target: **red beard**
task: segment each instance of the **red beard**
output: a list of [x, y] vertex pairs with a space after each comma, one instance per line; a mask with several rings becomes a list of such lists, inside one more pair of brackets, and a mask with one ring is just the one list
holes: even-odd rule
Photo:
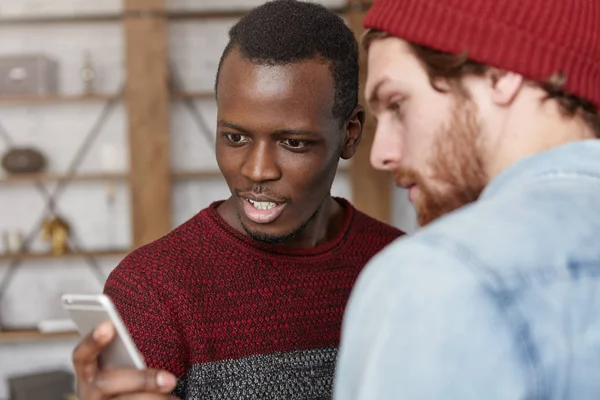
[[420, 192], [420, 196], [416, 205], [419, 226], [424, 226], [442, 216], [477, 200], [488, 182], [483, 166], [483, 157], [479, 137], [481, 128], [477, 120], [477, 114], [474, 104], [469, 100], [458, 98], [450, 124], [442, 129], [434, 145], [432, 158], [429, 163], [433, 172], [429, 180], [437, 184], [435, 186], [426, 184], [424, 177], [415, 170], [404, 168], [400, 168], [393, 171], [393, 176], [396, 182], [406, 181], [415, 182]]

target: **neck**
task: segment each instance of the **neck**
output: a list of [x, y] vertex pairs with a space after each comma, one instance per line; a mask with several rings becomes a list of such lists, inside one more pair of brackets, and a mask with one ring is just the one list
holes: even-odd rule
[[490, 161], [487, 166], [487, 173], [489, 181], [509, 166], [520, 160], [571, 142], [595, 138], [591, 128], [578, 116], [568, 116], [562, 115], [555, 101], [540, 102], [534, 107], [524, 107], [517, 111], [513, 110], [507, 113], [506, 118], [497, 126], [502, 126], [498, 133], [497, 138], [488, 149]]
[[345, 211], [337, 201], [330, 196], [328, 196], [316, 213], [306, 225], [292, 240], [280, 244], [283, 246], [293, 248], [313, 248], [329, 241], [336, 237], [343, 225], [345, 218]]

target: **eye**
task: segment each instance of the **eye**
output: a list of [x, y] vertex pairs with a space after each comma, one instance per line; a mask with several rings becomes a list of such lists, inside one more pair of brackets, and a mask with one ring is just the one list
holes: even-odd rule
[[249, 140], [244, 135], [236, 133], [222, 133], [226, 140], [234, 144], [241, 144], [246, 142]]
[[301, 149], [305, 147], [306, 147], [307, 143], [306, 141], [295, 139], [288, 139], [281, 142], [286, 146], [292, 149]]
[[403, 102], [399, 100], [400, 101], [395, 101], [390, 103], [388, 107], [389, 110], [398, 114], [400, 114], [402, 107]]

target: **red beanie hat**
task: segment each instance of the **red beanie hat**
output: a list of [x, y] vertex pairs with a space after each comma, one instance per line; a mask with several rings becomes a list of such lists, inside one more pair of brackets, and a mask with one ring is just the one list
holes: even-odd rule
[[596, 108], [600, 108], [600, 0], [375, 0], [364, 21], [365, 28], [377, 29], [411, 42], [449, 53], [460, 53], [466, 50], [469, 58], [477, 62], [518, 73], [531, 80], [544, 83], [554, 74], [561, 72], [566, 76], [565, 90], [594, 104]]

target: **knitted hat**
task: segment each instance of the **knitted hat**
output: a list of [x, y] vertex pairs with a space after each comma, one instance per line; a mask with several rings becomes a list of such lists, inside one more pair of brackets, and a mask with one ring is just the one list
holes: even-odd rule
[[467, 50], [469, 58], [477, 62], [518, 73], [531, 80], [544, 83], [554, 74], [561, 72], [566, 76], [565, 91], [591, 102], [600, 109], [600, 0], [375, 0], [364, 21], [365, 28], [374, 28], [411, 42], [449, 53], [460, 53]]

